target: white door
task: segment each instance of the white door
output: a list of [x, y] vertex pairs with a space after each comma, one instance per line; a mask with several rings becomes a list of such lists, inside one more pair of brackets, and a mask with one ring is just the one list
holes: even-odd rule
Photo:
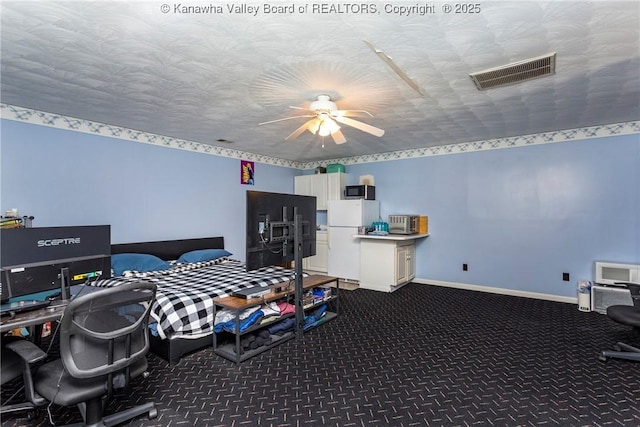
[[312, 175], [303, 175], [294, 177], [294, 193], [299, 195], [316, 196], [312, 191], [312, 187], [311, 183], [314, 176]]
[[357, 234], [357, 228], [349, 227], [329, 227], [328, 268], [328, 275], [358, 281], [359, 281], [360, 265], [360, 244], [359, 239], [352, 237]]
[[303, 268], [314, 271], [319, 272], [327, 273], [327, 265], [328, 249], [327, 232], [316, 232], [316, 255], [309, 257], [303, 259]]
[[395, 281], [394, 285], [405, 283], [408, 279], [408, 270], [407, 272], [408, 264], [407, 258], [408, 254], [408, 246], [396, 246], [396, 251], [395, 270], [396, 274]]
[[362, 226], [362, 200], [333, 200], [328, 202], [329, 203], [328, 216], [328, 225], [331, 227], [357, 227]]
[[416, 275], [416, 268], [415, 261], [416, 251], [416, 247], [415, 242], [407, 247], [407, 258], [408, 256], [407, 265], [407, 271], [408, 275], [407, 280], [409, 281], [414, 279]]
[[357, 199], [355, 200], [331, 200], [328, 202], [329, 206], [328, 213], [328, 226], [351, 227], [368, 226], [379, 217], [379, 201], [368, 201]]
[[316, 196], [317, 202], [316, 210], [327, 210], [327, 181], [326, 174], [314, 174], [311, 184], [312, 195]]
[[344, 186], [345, 178], [344, 180], [345, 174], [343, 173], [330, 173], [326, 174], [327, 178], [327, 200], [343, 200], [343, 195]]

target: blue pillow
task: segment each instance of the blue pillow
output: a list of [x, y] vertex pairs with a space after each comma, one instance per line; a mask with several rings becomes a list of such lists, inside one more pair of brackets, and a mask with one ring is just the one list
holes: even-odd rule
[[224, 249], [203, 249], [201, 250], [196, 250], [184, 253], [180, 257], [177, 262], [181, 263], [186, 262], [201, 262], [213, 260], [223, 257], [233, 255]]
[[126, 253], [116, 254], [111, 256], [111, 266], [115, 276], [121, 276], [126, 271], [148, 272], [153, 271], [165, 270], [171, 267], [170, 263], [150, 254]]

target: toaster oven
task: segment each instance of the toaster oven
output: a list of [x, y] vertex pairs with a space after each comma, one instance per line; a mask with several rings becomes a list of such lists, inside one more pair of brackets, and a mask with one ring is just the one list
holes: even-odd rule
[[416, 234], [418, 231], [419, 215], [389, 215], [388, 223], [389, 225], [389, 234]]

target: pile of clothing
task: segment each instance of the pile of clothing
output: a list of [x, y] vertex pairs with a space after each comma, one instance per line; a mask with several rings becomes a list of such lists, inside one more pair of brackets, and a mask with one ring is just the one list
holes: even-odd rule
[[[240, 354], [260, 347], [269, 345], [275, 340], [279, 339], [284, 333], [295, 330], [296, 322], [295, 316], [290, 316], [276, 322], [284, 316], [295, 314], [295, 308], [292, 304], [285, 302], [272, 302], [261, 306], [252, 307], [238, 313], [239, 325], [239, 332], [244, 332], [254, 325], [266, 325], [262, 328], [242, 335], [240, 342]], [[235, 311], [229, 310], [220, 310], [216, 315], [214, 331], [218, 333], [224, 331], [236, 333], [237, 320]], [[303, 329], [307, 330], [320, 324], [326, 319], [326, 304], [323, 305], [305, 315]], [[234, 353], [236, 350], [234, 345]]]
[[[240, 354], [244, 354], [246, 351], [256, 349], [263, 346], [270, 345], [272, 341], [271, 335], [266, 328], [255, 332], [244, 335], [240, 340]], [[233, 349], [235, 353], [235, 345]]]
[[[282, 301], [280, 302], [273, 302], [259, 306], [255, 306], [241, 311], [238, 315], [240, 321], [239, 328], [239, 332], [243, 332], [252, 326], [259, 323], [264, 324], [277, 320], [281, 317], [291, 313], [295, 313], [295, 307], [289, 303]], [[217, 333], [224, 331], [236, 333], [236, 311], [225, 309], [217, 312], [215, 317], [214, 330]]]

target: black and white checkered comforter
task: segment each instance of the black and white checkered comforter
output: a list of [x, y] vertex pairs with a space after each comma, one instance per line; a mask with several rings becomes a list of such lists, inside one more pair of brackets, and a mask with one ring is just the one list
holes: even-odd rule
[[160, 338], [174, 337], [201, 336], [212, 331], [214, 325], [213, 298], [229, 295], [234, 291], [251, 286], [267, 286], [295, 280], [294, 271], [274, 266], [247, 272], [243, 262], [226, 258], [221, 258], [214, 261], [184, 264], [179, 264], [168, 270], [147, 273], [129, 272], [123, 277], [99, 280], [93, 283], [94, 286], [116, 286], [129, 281], [150, 281], [157, 285], [156, 301], [150, 314], [157, 322], [157, 330]]

